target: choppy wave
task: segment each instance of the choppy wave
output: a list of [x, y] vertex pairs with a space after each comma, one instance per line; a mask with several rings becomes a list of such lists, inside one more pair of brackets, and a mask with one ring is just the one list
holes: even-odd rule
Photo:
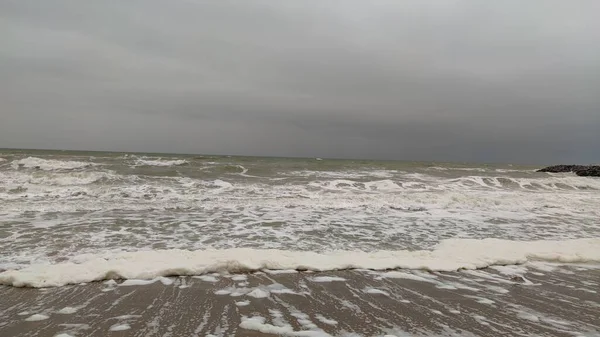
[[20, 186], [27, 188], [37, 186], [64, 186], [87, 185], [102, 181], [103, 180], [115, 180], [123, 177], [109, 171], [105, 172], [93, 171], [71, 171], [56, 173], [31, 174], [18, 171], [0, 171], [0, 178], [5, 185]]
[[322, 171], [304, 170], [302, 171], [279, 172], [280, 175], [295, 177], [306, 177], [329, 178], [344, 178], [348, 179], [359, 178], [391, 178], [400, 172], [396, 170], [363, 170], [341, 171]]
[[412, 175], [400, 176], [395, 179], [387, 179], [364, 181], [352, 180], [352, 178], [328, 180], [315, 180], [309, 183], [310, 186], [320, 187], [328, 189], [349, 190], [402, 190], [409, 191], [413, 190], [434, 191], [457, 191], [469, 189], [506, 190], [516, 189], [529, 190], [600, 190], [600, 179], [589, 179], [571, 176], [552, 177], [542, 178], [516, 178], [505, 176], [494, 177], [492, 176], [468, 176], [452, 179], [445, 179], [419, 174], [410, 174]]
[[140, 158], [135, 161], [135, 165], [138, 166], [153, 166], [162, 167], [179, 166], [188, 164], [188, 160], [179, 159], [175, 160], [153, 159], [146, 159]]
[[446, 180], [447, 187], [479, 187], [491, 189], [498, 189], [517, 188], [527, 190], [566, 190], [570, 189], [577, 190], [600, 190], [600, 180], [596, 179], [583, 179], [573, 176], [552, 176], [545, 178], [514, 178], [506, 176], [493, 177], [489, 176], [467, 176], [458, 178]]
[[[477, 221], [496, 218], [531, 220], [533, 216], [555, 216], [559, 213], [582, 219], [599, 215], [597, 207], [592, 207], [599, 199], [595, 191], [600, 190], [600, 180], [569, 176], [549, 176], [541, 178], [525, 178], [470, 176], [453, 179], [442, 179], [421, 174], [400, 175], [394, 179], [359, 180], [355, 179], [309, 179], [297, 182], [272, 184], [271, 179], [244, 181], [235, 179], [243, 167], [239, 166], [236, 175], [224, 175], [220, 178], [198, 179], [187, 177], [169, 177], [157, 178], [117, 174], [111, 171], [72, 171], [54, 172], [0, 171], [0, 200], [21, 200], [21, 202], [3, 205], [6, 212], [17, 212], [47, 210], [52, 209], [67, 212], [82, 210], [144, 210], [182, 208], [213, 209], [218, 215], [222, 212], [232, 214], [263, 208], [258, 214], [265, 214], [265, 210], [272, 210], [272, 216], [292, 218], [305, 217], [300, 211], [317, 211], [330, 208], [350, 210], [369, 209], [378, 211], [382, 220], [391, 215], [381, 209], [427, 209], [429, 217], [445, 215], [457, 219], [464, 215], [466, 210]], [[359, 221], [367, 215], [362, 211], [354, 215], [355, 221]], [[331, 221], [335, 220], [335, 214], [331, 214]]]
[[495, 239], [450, 239], [442, 241], [432, 250], [408, 251], [377, 251], [373, 252], [351, 251], [335, 251], [323, 253], [295, 251], [248, 249], [208, 250], [191, 251], [181, 250], [159, 250], [100, 255], [89, 255], [77, 257], [70, 262], [47, 265], [34, 265], [18, 270], [10, 270], [0, 273], [0, 284], [22, 287], [51, 287], [110, 279], [152, 279], [159, 276], [198, 275], [214, 272], [245, 272], [265, 269], [327, 271], [349, 269], [370, 269], [375, 270], [398, 269], [420, 269], [434, 271], [453, 271], [463, 269], [480, 269], [495, 265], [507, 265], [520, 264], [530, 261], [541, 261], [573, 263], [600, 262], [600, 238], [556, 241], [514, 241]]
[[67, 170], [80, 169], [88, 167], [94, 166], [95, 164], [91, 162], [73, 161], [66, 161], [50, 159], [45, 159], [34, 157], [29, 157], [22, 159], [18, 160], [14, 160], [11, 164], [14, 169], [25, 168], [33, 168], [42, 170], [46, 171]]
[[433, 166], [427, 168], [428, 170], [447, 171], [451, 170], [456, 171], [470, 171], [481, 172], [485, 172], [488, 170], [485, 168], [479, 168], [459, 167], [443, 167]]
[[[497, 167], [486, 166], [486, 172], [430, 170], [418, 163], [318, 162], [311, 160], [230, 158], [214, 157], [201, 159], [188, 157], [106, 154], [90, 156], [60, 152], [44, 155], [36, 153], [0, 154], [9, 161], [0, 163], [0, 221], [3, 225], [0, 235], [0, 269], [29, 270], [40, 263], [53, 264], [58, 268], [78, 254], [105, 252], [109, 263], [85, 277], [105, 277], [112, 269], [124, 267], [115, 263], [116, 256], [106, 253], [163, 249], [156, 259], [183, 259], [193, 265], [161, 264], [154, 274], [165, 274], [167, 269], [181, 267], [182, 273], [195, 273], [222, 267], [205, 262], [207, 249], [215, 249], [210, 258], [226, 259], [247, 269], [273, 267], [276, 262], [291, 268], [328, 269], [313, 264], [308, 255], [287, 250], [322, 252], [346, 250], [346, 255], [360, 257], [363, 268], [412, 267], [403, 263], [425, 256], [424, 268], [436, 269], [429, 250], [444, 239], [457, 238], [485, 239], [491, 237], [517, 241], [560, 240], [600, 237], [600, 179], [578, 177], [572, 174], [547, 174], [528, 172], [499, 172]], [[270, 254], [270, 249], [296, 260], [264, 260], [259, 254]], [[379, 263], [383, 253], [396, 257], [396, 263]], [[340, 259], [330, 263], [333, 268], [342, 268], [352, 261]], [[374, 259], [364, 251], [386, 250]], [[316, 258], [331, 261], [333, 253], [323, 253]], [[244, 260], [246, 255], [265, 265], [257, 265]], [[125, 277], [141, 275], [114, 274]], [[186, 249], [181, 254], [173, 249]]]

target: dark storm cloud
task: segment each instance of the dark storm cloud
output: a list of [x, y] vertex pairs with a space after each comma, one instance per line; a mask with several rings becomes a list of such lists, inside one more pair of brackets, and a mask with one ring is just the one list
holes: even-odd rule
[[349, 157], [430, 160], [534, 162], [596, 162], [600, 160], [600, 43], [599, 3], [595, 1], [507, 1], [492, 3], [472, 1], [133, 1], [20, 1], [0, 2], [0, 147], [19, 147], [337, 157]]

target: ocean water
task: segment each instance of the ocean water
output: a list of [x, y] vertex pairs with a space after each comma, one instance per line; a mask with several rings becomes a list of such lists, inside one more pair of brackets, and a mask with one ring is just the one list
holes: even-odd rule
[[600, 262], [600, 179], [564, 174], [535, 173], [536, 168], [513, 165], [492, 165], [274, 158], [13, 150], [0, 150], [0, 284], [20, 286], [55, 286], [111, 278], [146, 279], [169, 275], [196, 275], [219, 271], [240, 271], [264, 269], [296, 269], [331, 270], [351, 268], [378, 269], [402, 268], [436, 270], [476, 269], [492, 265], [516, 264], [537, 260], [573, 263]]

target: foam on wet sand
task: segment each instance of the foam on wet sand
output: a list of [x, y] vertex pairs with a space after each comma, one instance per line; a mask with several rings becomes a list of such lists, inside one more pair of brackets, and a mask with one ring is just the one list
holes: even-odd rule
[[[267, 334], [294, 336], [362, 336], [407, 335], [430, 336], [446, 335], [503, 336], [509, 334], [567, 336], [580, 335], [591, 336], [600, 333], [597, 317], [600, 295], [584, 291], [592, 288], [600, 275], [600, 264], [554, 264], [552, 273], [536, 276], [537, 270], [533, 263], [520, 266], [520, 274], [531, 280], [531, 285], [517, 281], [493, 268], [481, 269], [475, 275], [469, 271], [431, 273], [407, 270], [401, 278], [382, 277], [386, 272], [362, 270], [315, 273], [272, 274], [260, 273], [243, 274], [253, 288], [236, 288], [237, 281], [225, 274], [217, 284], [190, 277], [170, 277], [171, 282], [157, 282], [116, 288], [111, 292], [102, 292], [105, 284], [94, 282], [87, 285], [47, 288], [42, 291], [0, 286], [4, 309], [0, 309], [0, 335], [27, 336], [41, 328], [50, 336], [62, 333], [77, 336], [105, 336], [107, 331], [131, 331], [133, 335], [156, 336], [167, 334], [186, 336], [228, 335], [249, 336]], [[59, 307], [72, 314], [34, 316], [43, 320], [26, 322], [22, 316], [31, 316], [32, 308], [39, 312], [55, 312]], [[340, 279], [345, 281], [313, 282], [318, 277]], [[454, 288], [439, 288], [438, 284], [454, 284]], [[489, 290], [492, 286], [506, 291]], [[182, 283], [190, 286], [180, 290]], [[284, 288], [290, 292], [275, 292]], [[224, 295], [214, 294], [222, 290]]]

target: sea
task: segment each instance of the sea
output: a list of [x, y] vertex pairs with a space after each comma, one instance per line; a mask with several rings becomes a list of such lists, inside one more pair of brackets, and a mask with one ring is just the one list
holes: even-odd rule
[[572, 263], [600, 262], [600, 179], [566, 174], [537, 173], [539, 167], [510, 164], [489, 164], [348, 160], [320, 158], [285, 158], [30, 150], [0, 150], [0, 284], [19, 287], [55, 287], [116, 278], [144, 280], [165, 276], [201, 275], [217, 272], [247, 272], [265, 270], [331, 271], [353, 269], [382, 270], [400, 269], [438, 271], [474, 270], [497, 265], [516, 265], [532, 261]]

